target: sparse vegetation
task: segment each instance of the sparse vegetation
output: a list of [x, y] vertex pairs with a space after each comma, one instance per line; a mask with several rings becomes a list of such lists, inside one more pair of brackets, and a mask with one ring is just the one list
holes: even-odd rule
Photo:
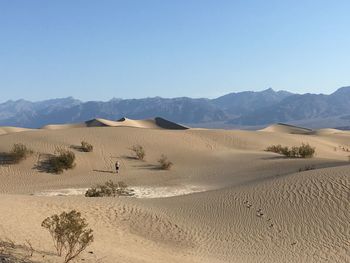
[[158, 161], [160, 165], [160, 168], [164, 170], [170, 170], [173, 165], [174, 164], [170, 161], [169, 161], [167, 156], [163, 154], [162, 154], [159, 160]]
[[315, 148], [310, 146], [311, 145], [302, 143], [302, 145], [298, 147], [299, 146], [294, 146], [290, 148], [288, 146], [274, 145], [267, 147], [265, 151], [267, 151], [281, 154], [287, 156], [285, 157], [294, 158], [311, 158], [314, 156], [315, 152]]
[[61, 173], [65, 170], [71, 169], [75, 167], [75, 154], [71, 151], [60, 148], [58, 148], [53, 156], [50, 156], [47, 162], [48, 168], [49, 171], [55, 173]]
[[144, 159], [146, 155], [146, 153], [143, 147], [144, 146], [138, 145], [133, 145], [131, 149], [134, 153], [135, 154], [135, 158], [139, 160], [144, 160]]
[[274, 145], [268, 146], [265, 150], [265, 151], [277, 153], [284, 155], [286, 155], [286, 157], [289, 153], [289, 148], [287, 146], [283, 146], [279, 144], [278, 145]]
[[74, 259], [92, 243], [94, 239], [93, 234], [92, 235], [93, 230], [88, 228], [88, 225], [85, 218], [82, 217], [80, 212], [73, 210], [69, 212], [64, 212], [59, 215], [55, 214], [47, 218], [42, 222], [41, 226], [49, 231], [54, 243], [55, 248], [59, 256], [64, 256], [64, 263], [68, 263]]
[[92, 152], [93, 150], [93, 145], [85, 141], [82, 141], [81, 144], [81, 151], [86, 152]]
[[123, 182], [114, 183], [110, 180], [103, 185], [98, 185], [87, 190], [85, 194], [86, 197], [107, 197], [126, 196], [130, 196], [134, 195], [133, 191], [130, 189], [128, 189], [127, 185]]
[[26, 159], [26, 158], [32, 154], [33, 154], [33, 151], [31, 149], [27, 148], [27, 146], [23, 144], [19, 143], [18, 144], [14, 144], [12, 149], [10, 153], [15, 163], [17, 163], [21, 161]]

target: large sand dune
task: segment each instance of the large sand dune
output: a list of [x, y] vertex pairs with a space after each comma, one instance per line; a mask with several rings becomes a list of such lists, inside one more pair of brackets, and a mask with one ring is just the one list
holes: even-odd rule
[[[70, 126], [52, 126], [45, 129], [0, 135], [0, 152], [9, 151], [14, 143], [21, 142], [33, 149], [36, 153], [19, 165], [0, 165], [0, 239], [11, 238], [17, 245], [29, 240], [38, 250], [31, 259], [36, 262], [63, 262], [53, 254], [54, 250], [48, 233], [40, 227], [41, 221], [49, 215], [71, 209], [76, 209], [82, 212], [94, 230], [95, 241], [82, 256], [85, 262], [298, 262], [349, 262], [348, 250], [350, 245], [349, 221], [350, 169], [349, 160], [350, 134], [326, 130], [317, 132], [295, 127], [279, 126], [261, 131], [235, 131], [192, 129], [176, 130], [176, 123], [170, 130], [163, 127], [168, 122], [122, 120], [117, 122], [98, 119], [80, 125]], [[87, 198], [77, 195], [53, 197], [54, 193], [80, 194], [79, 190], [110, 179], [116, 181], [122, 180], [139, 192], [138, 197], [102, 198]], [[72, 147], [77, 157], [76, 168], [59, 175], [45, 173], [37, 167], [44, 155], [53, 153], [58, 146], [68, 148]], [[304, 142], [316, 147], [316, 157], [312, 159], [287, 159], [276, 154], [263, 151], [268, 146], [274, 144], [293, 146]], [[132, 158], [130, 147], [135, 144], [143, 145], [146, 150], [146, 161], [139, 161]], [[157, 160], [164, 152], [174, 164], [173, 170], [163, 171], [158, 169]], [[74, 149], [83, 139], [94, 145], [94, 153], [84, 153]], [[113, 170], [115, 160], [121, 161], [121, 173], [116, 175]], [[24, 247], [12, 248], [12, 254], [25, 255]], [[310, 167], [315, 170], [302, 171]]]
[[122, 118], [116, 121], [98, 118], [87, 121], [83, 123], [70, 124], [52, 125], [48, 125], [41, 128], [44, 129], [55, 130], [58, 129], [76, 128], [87, 127], [123, 127], [146, 128], [150, 128], [157, 129], [161, 128], [164, 129], [179, 130], [183, 130], [188, 129], [187, 127], [167, 120], [159, 117], [154, 119], [140, 120], [134, 120], [126, 118]]
[[305, 128], [291, 125], [280, 123], [266, 127], [260, 131], [275, 132], [279, 132], [293, 134], [311, 134], [313, 130]]

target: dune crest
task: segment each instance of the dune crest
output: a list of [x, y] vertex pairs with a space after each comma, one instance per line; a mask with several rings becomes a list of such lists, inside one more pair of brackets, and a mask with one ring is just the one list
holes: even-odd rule
[[286, 133], [291, 134], [310, 134], [314, 131], [311, 129], [305, 128], [287, 124], [279, 123], [268, 126], [268, 127], [265, 128], [260, 130], [260, 131], [271, 132]]
[[349, 132], [336, 129], [332, 128], [324, 128], [326, 129], [322, 129], [316, 130], [314, 134], [319, 135], [323, 135], [340, 134], [348, 134]]
[[47, 125], [41, 128], [44, 129], [52, 130], [67, 129], [74, 128], [91, 127], [132, 127], [137, 128], [158, 129], [181, 130], [189, 129], [188, 127], [181, 125], [159, 117], [154, 118], [156, 119], [135, 120], [124, 117], [116, 121], [101, 118], [97, 118], [87, 121], [83, 123], [71, 124], [51, 125]]

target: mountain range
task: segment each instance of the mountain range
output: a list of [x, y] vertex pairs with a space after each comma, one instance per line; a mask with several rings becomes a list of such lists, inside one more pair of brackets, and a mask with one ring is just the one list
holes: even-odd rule
[[0, 104], [0, 126], [14, 126], [36, 128], [49, 124], [73, 123], [80, 122], [95, 118], [119, 119], [125, 116], [129, 118], [140, 119], [153, 118], [157, 116], [176, 122], [199, 127], [233, 128], [237, 127], [255, 128], [279, 122], [294, 124], [302, 124], [313, 128], [332, 127], [350, 127], [350, 87], [342, 87], [330, 95], [318, 94], [297, 94], [285, 91], [275, 91], [271, 88], [260, 92], [248, 91], [228, 94], [214, 99], [181, 97], [177, 98], [163, 98], [159, 97], [139, 99], [113, 99], [109, 101], [92, 101], [84, 102], [71, 97], [34, 102], [24, 100], [8, 101]]

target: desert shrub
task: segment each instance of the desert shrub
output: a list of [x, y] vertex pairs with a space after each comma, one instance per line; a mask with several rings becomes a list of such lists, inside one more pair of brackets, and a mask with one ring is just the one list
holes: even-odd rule
[[25, 159], [32, 154], [34, 152], [25, 145], [20, 143], [17, 144], [14, 144], [10, 153], [9, 152], [9, 156], [13, 163], [18, 163]]
[[298, 158], [299, 156], [299, 147], [295, 146], [293, 146], [287, 151], [286, 151], [284, 155], [288, 156], [286, 157], [294, 158]]
[[133, 145], [131, 149], [134, 153], [136, 158], [140, 160], [144, 160], [146, 154], [144, 149], [143, 146], [139, 145], [134, 145], [134, 147]]
[[160, 168], [164, 170], [168, 170], [172, 168], [171, 167], [173, 166], [173, 163], [170, 161], [169, 161], [167, 156], [163, 154], [162, 154], [159, 160], [158, 161], [160, 165]]
[[98, 185], [87, 190], [85, 194], [86, 197], [107, 197], [126, 196], [130, 196], [134, 195], [132, 190], [127, 188], [127, 185], [123, 182], [114, 183], [110, 180], [103, 185]]
[[299, 148], [299, 156], [302, 158], [312, 158], [314, 156], [315, 152], [315, 148], [310, 146], [309, 144], [305, 144], [303, 143]]
[[267, 151], [281, 154], [286, 155], [290, 154], [289, 153], [289, 148], [286, 146], [281, 146], [279, 143], [278, 145], [274, 145], [267, 147], [265, 151]]
[[69, 212], [63, 212], [59, 215], [56, 214], [46, 218], [42, 223], [41, 226], [49, 231], [52, 238], [58, 255], [60, 256], [64, 255], [64, 263], [69, 262], [74, 259], [92, 243], [94, 238], [92, 234], [93, 230], [88, 228], [88, 225], [85, 218], [83, 218], [79, 212], [73, 210]]
[[74, 168], [75, 164], [75, 154], [71, 151], [60, 148], [56, 150], [55, 155], [49, 157], [48, 161], [46, 162], [48, 163], [49, 171], [55, 173], [61, 173], [65, 170], [71, 169]]
[[92, 152], [93, 150], [93, 145], [92, 145], [89, 143], [85, 141], [82, 141], [81, 144], [81, 151], [86, 152]]
[[315, 148], [310, 146], [311, 145], [307, 144], [302, 143], [302, 145], [298, 147], [299, 146], [294, 146], [290, 148], [286, 146], [277, 145], [273, 145], [266, 148], [265, 151], [273, 152], [276, 153], [281, 154], [287, 157], [292, 158], [311, 158], [314, 156], [315, 152]]

